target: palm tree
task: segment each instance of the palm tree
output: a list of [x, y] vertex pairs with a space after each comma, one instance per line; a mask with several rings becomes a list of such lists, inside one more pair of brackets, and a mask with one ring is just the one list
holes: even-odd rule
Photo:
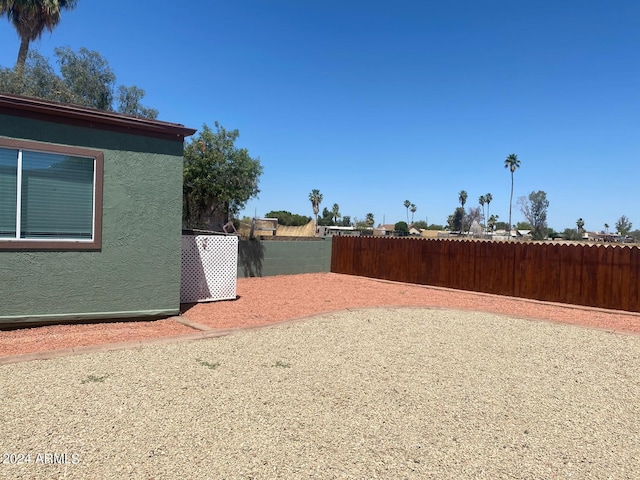
[[512, 153], [506, 157], [504, 164], [505, 168], [509, 168], [511, 175], [511, 189], [509, 211], [509, 216], [508, 231], [509, 239], [511, 238], [512, 220], [512, 203], [514, 180], [514, 171], [520, 167], [520, 161], [517, 156], [517, 155]]
[[411, 204], [410, 206], [410, 210], [412, 214], [411, 220], [411, 224], [413, 224], [414, 219], [414, 215], [417, 210], [417, 208], [415, 204]]
[[576, 222], [578, 233], [583, 233], [584, 223], [583, 219], [581, 218], [579, 218]]
[[464, 208], [464, 206], [466, 203], [468, 196], [467, 192], [463, 190], [462, 189], [459, 193], [459, 202], [460, 202], [462, 207]]
[[341, 215], [339, 211], [339, 205], [336, 203], [334, 203], [334, 204], [331, 211], [334, 223], [335, 224], [337, 225], [338, 219]]
[[[485, 196], [485, 200], [487, 205], [487, 217], [490, 217], [490, 204], [493, 198], [491, 193], [487, 193]], [[486, 226], [486, 221], [485, 224]]]
[[482, 207], [485, 231], [486, 233], [486, 219], [484, 206], [486, 202], [486, 197], [483, 195], [479, 197], [479, 203], [481, 206]]
[[467, 192], [463, 190], [462, 189], [459, 193], [459, 202], [461, 203], [462, 211], [461, 228], [461, 232], [464, 231], [464, 225], [465, 213], [464, 206], [467, 200], [468, 196]]
[[404, 207], [406, 208], [407, 222], [407, 223], [409, 222], [409, 218], [408, 215], [409, 209], [411, 205], [411, 202], [409, 200], [405, 200], [404, 203]]
[[609, 226], [606, 222], [604, 225], [605, 229], [605, 233], [610, 233], [608, 232]]
[[366, 216], [365, 223], [366, 223], [368, 227], [373, 228], [374, 222], [375, 224], [374, 218], [374, 214], [372, 213], [367, 213]]
[[309, 199], [312, 205], [314, 216], [315, 214], [315, 223], [317, 228], [318, 223], [318, 219], [319, 207], [322, 201], [323, 197], [318, 189], [313, 189], [309, 195]]
[[491, 215], [488, 221], [488, 225], [491, 232], [495, 231], [495, 227], [499, 217], [498, 215]]
[[0, 0], [0, 16], [7, 16], [7, 19], [12, 23], [18, 34], [21, 40], [20, 46], [16, 63], [16, 71], [20, 73], [23, 72], [30, 45], [31, 42], [41, 37], [45, 29], [52, 31], [59, 22], [62, 9], [70, 10], [76, 7], [77, 0]]

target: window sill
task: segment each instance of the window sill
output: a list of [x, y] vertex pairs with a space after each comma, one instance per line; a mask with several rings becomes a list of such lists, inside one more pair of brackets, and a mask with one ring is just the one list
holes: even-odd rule
[[102, 246], [101, 242], [95, 241], [84, 241], [62, 240], [53, 241], [49, 240], [14, 240], [0, 239], [0, 251], [10, 250], [27, 251], [92, 251], [101, 250]]

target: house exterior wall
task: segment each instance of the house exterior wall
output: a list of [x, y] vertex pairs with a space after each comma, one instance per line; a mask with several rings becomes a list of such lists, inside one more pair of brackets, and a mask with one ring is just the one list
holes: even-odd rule
[[0, 136], [33, 141], [91, 148], [104, 152], [102, 249], [98, 251], [0, 251], [0, 323], [51, 322], [66, 320], [101, 318], [124, 318], [171, 315], [179, 312], [181, 255], [182, 163], [183, 143], [181, 138], [170, 140], [50, 122], [0, 114]]

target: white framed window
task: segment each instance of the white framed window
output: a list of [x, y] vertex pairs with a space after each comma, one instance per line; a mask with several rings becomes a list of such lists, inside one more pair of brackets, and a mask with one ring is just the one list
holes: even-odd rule
[[0, 139], [0, 249], [101, 249], [103, 154], [98, 151], [10, 139]]

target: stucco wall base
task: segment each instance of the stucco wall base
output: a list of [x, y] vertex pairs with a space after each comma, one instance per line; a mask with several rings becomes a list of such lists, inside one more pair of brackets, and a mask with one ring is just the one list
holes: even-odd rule
[[0, 325], [7, 327], [7, 326], [36, 325], [59, 323], [75, 323], [95, 321], [116, 320], [146, 319], [163, 318], [178, 315], [179, 309], [174, 310], [151, 310], [129, 311], [102, 312], [96, 313], [80, 313], [45, 315], [23, 316], [0, 316]]

